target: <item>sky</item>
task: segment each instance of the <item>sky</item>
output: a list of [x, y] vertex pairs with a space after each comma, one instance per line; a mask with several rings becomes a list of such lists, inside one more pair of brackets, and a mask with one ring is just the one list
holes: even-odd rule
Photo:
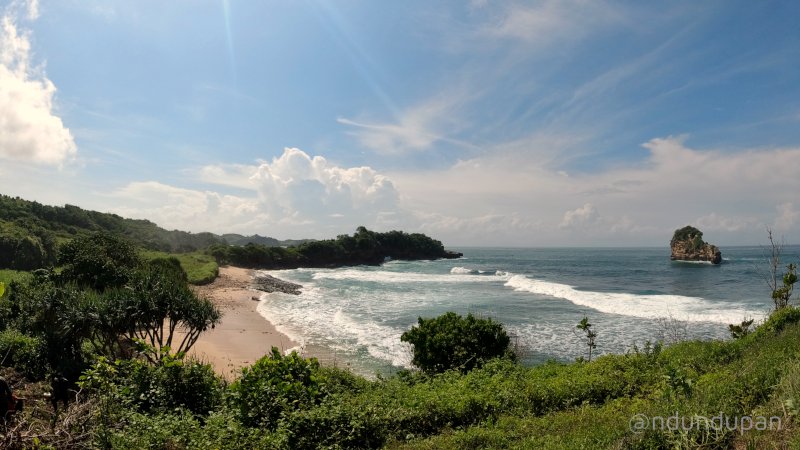
[[666, 246], [674, 230], [690, 223], [704, 231], [706, 240], [721, 245], [765, 244], [767, 227], [790, 243], [800, 242], [800, 1], [623, 2], [596, 0], [522, 1], [220, 0], [130, 1], [102, 0], [0, 0], [0, 193], [55, 205], [70, 204], [133, 218], [146, 218], [168, 229], [268, 235], [278, 238], [325, 238], [352, 232], [360, 225], [380, 231], [395, 229], [429, 234], [450, 246]]

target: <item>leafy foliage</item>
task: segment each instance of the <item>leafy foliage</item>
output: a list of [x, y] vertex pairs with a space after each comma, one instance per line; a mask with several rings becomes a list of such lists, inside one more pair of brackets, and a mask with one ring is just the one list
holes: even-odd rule
[[410, 343], [413, 347], [413, 364], [426, 373], [432, 374], [454, 369], [466, 372], [480, 366], [492, 358], [504, 357], [515, 358], [510, 348], [510, 338], [501, 324], [489, 318], [477, 318], [471, 313], [465, 318], [453, 312], [448, 312], [436, 318], [426, 319], [419, 317], [418, 324], [402, 334], [401, 341]]
[[24, 334], [13, 328], [0, 331], [0, 359], [0, 366], [9, 367], [13, 367], [30, 379], [41, 379], [47, 371], [46, 358], [46, 349], [44, 343], [41, 339]]
[[50, 370], [72, 374], [76, 379], [78, 373], [84, 368], [86, 357], [83, 347], [84, 340], [91, 338], [94, 328], [92, 324], [93, 320], [89, 307], [95, 296], [71, 284], [62, 285], [55, 282], [53, 274], [43, 273], [26, 283], [13, 282], [11, 288], [11, 293], [2, 304], [2, 315], [7, 325], [29, 336], [39, 338], [44, 345], [43, 361]]
[[273, 347], [270, 354], [258, 360], [253, 366], [243, 369], [241, 376], [231, 387], [230, 400], [242, 423], [248, 426], [260, 426], [275, 429], [283, 416], [293, 410], [307, 408], [315, 404], [322, 398], [323, 392], [320, 385], [319, 375], [320, 367], [316, 359], [304, 359], [294, 352], [284, 357], [277, 348]]
[[585, 341], [588, 348], [588, 361], [591, 361], [593, 351], [596, 347], [596, 340], [597, 334], [592, 328], [593, 324], [589, 323], [588, 317], [584, 316], [582, 320], [578, 324], [576, 328], [584, 333], [585, 337]]
[[748, 335], [751, 331], [750, 327], [754, 324], [754, 319], [745, 319], [739, 325], [733, 324], [729, 324], [729, 331], [733, 339], [739, 339], [744, 337]]
[[176, 230], [168, 231], [147, 220], [126, 219], [117, 215], [85, 210], [74, 205], [50, 206], [0, 194], [0, 224], [17, 223], [23, 228], [29, 230], [41, 229], [52, 235], [68, 238], [99, 232], [104, 232], [126, 237], [137, 244], [149, 249], [166, 251], [181, 252], [193, 251], [205, 248], [214, 243], [221, 242], [219, 238], [210, 233], [199, 233], [195, 234]]
[[702, 239], [703, 233], [695, 227], [688, 225], [675, 231], [669, 245], [674, 246], [677, 242], [691, 241], [693, 250], [701, 247], [705, 244]]
[[388, 258], [410, 260], [446, 258], [456, 257], [461, 255], [446, 251], [440, 241], [431, 238], [423, 234], [394, 231], [382, 233], [370, 231], [363, 227], [359, 227], [353, 236], [341, 235], [335, 239], [304, 242], [297, 246], [288, 248], [267, 246], [250, 243], [244, 246], [213, 245], [207, 251], [221, 264], [232, 264], [245, 267], [273, 268], [322, 267], [334, 267], [348, 265], [371, 264], [380, 264]]
[[56, 257], [56, 241], [51, 233], [38, 226], [23, 222], [0, 222], [0, 268], [7, 268], [19, 270], [31, 270], [54, 265]]
[[774, 304], [776, 310], [784, 308], [788, 306], [793, 290], [794, 285], [798, 280], [796, 264], [787, 264], [787, 271], [781, 279], [782, 281], [782, 286], [778, 287], [772, 291], [772, 296]]
[[[224, 385], [222, 381], [214, 372], [211, 366], [190, 358], [184, 358], [182, 353], [174, 355], [164, 351], [155, 364], [147, 364], [140, 359], [118, 360], [112, 362], [102, 357], [80, 377], [82, 387], [95, 390], [101, 395], [110, 395], [123, 404], [134, 407], [139, 411], [148, 413], [172, 411], [178, 408], [184, 408], [196, 415], [206, 416], [221, 404]], [[153, 348], [144, 351], [154, 353]]]
[[[176, 259], [155, 259], [146, 263], [132, 274], [126, 287], [107, 291], [100, 299], [96, 313], [92, 315], [97, 318], [97, 338], [106, 344], [106, 348], [111, 348], [119, 335], [124, 336], [129, 343], [141, 339], [156, 350], [155, 355], [144, 354], [154, 362], [171, 349], [177, 352], [186, 352], [194, 345], [201, 333], [215, 326], [221, 320], [221, 312], [210, 300], [197, 297], [187, 285], [187, 276]], [[178, 336], [177, 331], [182, 332], [182, 337]]]
[[135, 246], [129, 241], [116, 235], [105, 233], [97, 233], [90, 235], [82, 236], [66, 243], [60, 249], [58, 259], [59, 264], [63, 266], [60, 276], [65, 282], [74, 282], [80, 285], [99, 291], [114, 287], [121, 287], [127, 282], [132, 272], [141, 262]]

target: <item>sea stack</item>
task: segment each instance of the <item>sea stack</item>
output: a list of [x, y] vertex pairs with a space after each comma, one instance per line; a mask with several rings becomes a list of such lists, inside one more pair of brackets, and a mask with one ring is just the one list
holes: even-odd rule
[[675, 231], [670, 242], [671, 252], [671, 260], [678, 261], [705, 261], [714, 264], [719, 264], [722, 260], [721, 253], [717, 246], [704, 242], [702, 238], [703, 234], [700, 230], [691, 226], [687, 226]]

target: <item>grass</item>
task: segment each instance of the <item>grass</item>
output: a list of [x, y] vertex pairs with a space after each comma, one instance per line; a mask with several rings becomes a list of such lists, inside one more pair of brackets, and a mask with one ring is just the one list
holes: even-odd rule
[[23, 282], [31, 278], [32, 276], [30, 272], [13, 270], [9, 269], [0, 269], [0, 283], [3, 283], [6, 291], [9, 291], [9, 288], [12, 281], [18, 281]]
[[148, 259], [175, 257], [180, 261], [181, 266], [186, 273], [190, 284], [198, 285], [202, 285], [210, 283], [214, 281], [218, 275], [219, 271], [218, 265], [212, 256], [207, 255], [199, 251], [190, 253], [170, 253], [148, 250], [143, 250], [139, 253], [143, 258]]

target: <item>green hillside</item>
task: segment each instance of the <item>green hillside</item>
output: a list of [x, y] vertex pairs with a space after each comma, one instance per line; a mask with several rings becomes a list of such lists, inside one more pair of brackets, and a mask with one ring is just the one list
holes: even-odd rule
[[0, 269], [30, 270], [55, 265], [57, 245], [79, 236], [100, 232], [122, 236], [146, 250], [180, 254], [201, 251], [215, 244], [242, 246], [251, 243], [266, 246], [281, 246], [298, 245], [309, 240], [296, 240], [280, 241], [270, 237], [227, 234], [221, 236], [206, 232], [198, 233], [163, 229], [151, 221], [124, 218], [114, 214], [87, 210], [72, 205], [52, 206], [0, 194]]

